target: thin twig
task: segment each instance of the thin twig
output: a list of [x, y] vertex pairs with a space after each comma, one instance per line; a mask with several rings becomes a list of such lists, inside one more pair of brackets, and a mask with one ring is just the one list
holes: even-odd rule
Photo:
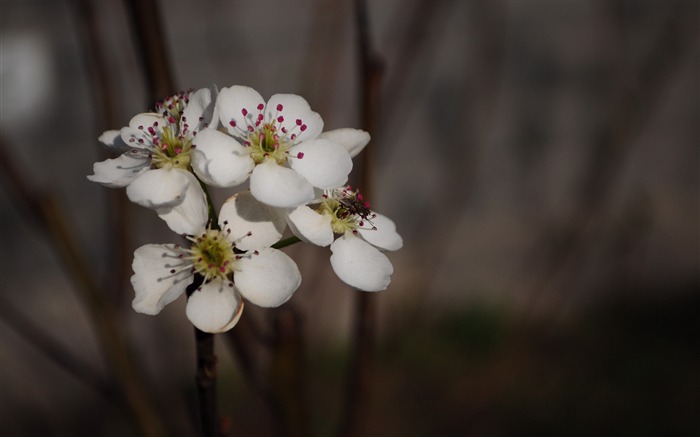
[[[138, 39], [138, 50], [144, 67], [148, 84], [149, 102], [153, 105], [157, 100], [173, 94], [176, 90], [160, 19], [160, 14], [155, 0], [126, 0], [133, 17], [133, 22]], [[201, 425], [203, 435], [207, 437], [218, 437], [222, 433], [218, 410], [216, 391], [216, 357], [214, 353], [214, 334], [205, 333], [194, 327], [196, 346], [196, 383], [199, 401]], [[210, 196], [208, 198], [209, 212], [213, 224], [217, 223]], [[190, 293], [200, 285], [196, 282], [191, 286]]]
[[23, 314], [6, 298], [0, 294], [0, 306], [2, 310], [2, 320], [13, 329], [16, 333], [42, 353], [48, 357], [51, 361], [71, 375], [84, 383], [103, 397], [112, 402], [117, 401], [119, 407], [124, 409], [123, 403], [118, 402], [117, 389], [114, 384], [108, 381], [93, 367], [77, 356], [71, 353], [47, 332]]
[[[673, 74], [681, 63], [697, 46], [696, 41], [690, 36], [696, 28], [697, 15], [685, 14], [683, 4], [669, 5], [673, 10], [659, 30], [642, 63], [634, 70], [640, 73], [636, 79], [627, 68], [621, 68], [621, 76], [614, 78], [626, 84], [626, 88], [608, 106], [608, 115], [605, 122], [600, 126], [591, 143], [589, 160], [584, 165], [587, 169], [581, 179], [575, 207], [568, 221], [562, 224], [548, 223], [543, 233], [547, 263], [542, 277], [532, 288], [529, 302], [533, 316], [541, 311], [539, 307], [545, 304], [546, 295], [543, 290], [551, 289], [559, 281], [574, 277], [571, 272], [585, 263], [595, 239], [600, 237], [606, 225], [613, 203], [614, 188], [623, 174], [620, 168], [638, 144], [638, 137], [659, 107], [658, 102], [673, 83]], [[623, 13], [625, 7], [612, 3], [610, 13]], [[625, 40], [624, 35], [618, 35], [618, 40]], [[619, 29], [622, 23], [618, 22], [614, 29]], [[559, 301], [553, 305], [564, 305]], [[536, 251], [542, 252], [541, 245]]]
[[91, 318], [104, 355], [107, 363], [111, 365], [118, 380], [125, 401], [144, 435], [153, 436], [165, 435], [163, 426], [147, 394], [131, 359], [131, 354], [118, 324], [115, 311], [102, 292], [82, 251], [79, 247], [74, 232], [75, 227], [71, 226], [58, 202], [50, 195], [41, 193], [30, 187], [22, 175], [29, 174], [18, 169], [11, 154], [6, 151], [5, 145], [0, 138], [0, 166], [3, 176], [3, 181], [8, 184], [12, 192], [40, 229], [47, 231], [55, 250], [78, 285], [76, 289]]
[[[105, 130], [118, 126], [116, 117], [118, 101], [110, 69], [104, 54], [108, 53], [101, 42], [98, 20], [94, 7], [94, 2], [87, 0], [74, 0], [73, 4], [77, 19], [76, 27], [85, 55], [86, 66], [89, 72], [91, 87], [97, 119], [97, 129], [100, 133]], [[121, 191], [115, 191], [108, 192], [110, 210], [107, 215], [109, 232], [105, 233], [109, 239], [108, 245], [112, 249], [108, 251], [111, 278], [108, 282], [111, 288], [110, 293], [118, 304], [123, 303], [128, 287], [126, 287], [130, 266], [130, 234], [128, 230], [128, 205], [125, 194]], [[112, 157], [103, 152], [103, 159]]]
[[[339, 433], [341, 437], [361, 434], [367, 420], [365, 407], [371, 380], [371, 371], [376, 328], [376, 296], [372, 293], [358, 292], [355, 296], [353, 347], [350, 368], [347, 380], [345, 406], [342, 410], [345, 415], [341, 418]], [[358, 44], [358, 56], [360, 84], [362, 95], [362, 105], [361, 112], [363, 128], [376, 138], [379, 109], [379, 100], [383, 68], [381, 63], [371, 47], [365, 0], [356, 0], [355, 5]], [[366, 147], [361, 156], [361, 189], [366, 195], [371, 197], [372, 149]]]
[[271, 386], [275, 388], [276, 399], [283, 408], [279, 409], [278, 421], [283, 426], [279, 435], [302, 437], [309, 435], [309, 424], [306, 398], [305, 393], [304, 339], [302, 333], [302, 319], [292, 306], [288, 305], [274, 312], [275, 320], [275, 337], [270, 375]]
[[195, 334], [197, 353], [197, 367], [196, 380], [200, 409], [200, 420], [202, 428], [202, 432], [205, 437], [218, 437], [222, 435], [217, 405], [216, 388], [216, 363], [217, 359], [214, 353], [214, 334], [206, 333], [195, 328]]
[[147, 81], [148, 103], [152, 105], [161, 99], [173, 94], [176, 90], [166, 43], [163, 34], [159, 9], [154, 0], [127, 0], [126, 2], [132, 15], [134, 28], [138, 41], [138, 51]]

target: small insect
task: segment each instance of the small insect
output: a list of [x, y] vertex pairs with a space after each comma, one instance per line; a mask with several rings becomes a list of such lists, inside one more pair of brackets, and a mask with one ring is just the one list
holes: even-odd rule
[[364, 220], [365, 220], [372, 224], [371, 219], [377, 216], [370, 209], [370, 203], [364, 200], [364, 197], [358, 191], [353, 191], [351, 187], [349, 186], [342, 190], [337, 200], [340, 204], [343, 211], [344, 212], [343, 217], [353, 216], [357, 216], [361, 219], [359, 223], [360, 226], [364, 226]]

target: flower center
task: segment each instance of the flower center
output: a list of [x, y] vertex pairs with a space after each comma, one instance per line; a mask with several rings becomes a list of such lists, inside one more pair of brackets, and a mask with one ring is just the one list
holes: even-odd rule
[[179, 120], [184, 109], [189, 102], [189, 98], [193, 90], [179, 92], [176, 94], [156, 103], [155, 108], [157, 113], [166, 118], [172, 117], [176, 120]]
[[283, 165], [291, 158], [303, 159], [303, 153], [299, 153], [290, 156], [289, 149], [297, 144], [297, 135], [307, 129], [307, 125], [300, 119], [295, 120], [294, 124], [289, 129], [283, 125], [285, 119], [282, 114], [284, 109], [282, 104], [277, 104], [275, 114], [269, 113], [270, 119], [266, 121], [263, 113], [266, 107], [261, 103], [256, 107], [257, 111], [256, 117], [246, 108], [242, 108], [243, 125], [232, 119], [229, 124], [234, 130], [233, 136], [250, 149], [250, 156], [257, 165], [269, 159], [274, 159], [278, 165]]
[[193, 243], [190, 252], [194, 270], [204, 277], [205, 282], [218, 278], [224, 281], [230, 281], [230, 274], [234, 273], [235, 263], [237, 258], [232, 245], [219, 230], [211, 229], [207, 229], [205, 232], [196, 238], [188, 237]]
[[248, 140], [251, 150], [250, 155], [256, 164], [262, 163], [265, 159], [269, 158], [273, 159], [280, 165], [284, 164], [287, 160], [288, 150], [293, 144], [287, 140], [286, 135], [282, 137], [277, 133], [277, 127], [274, 123], [264, 123], [257, 131], [253, 132], [248, 136]]
[[[164, 126], [160, 126], [157, 120], [150, 126], [138, 126], [139, 134], [132, 134], [128, 142], [133, 143], [136, 147], [130, 151], [131, 156], [146, 158], [150, 158], [152, 168], [156, 169], [165, 167], [170, 168], [174, 167], [188, 170], [191, 162], [191, 154], [193, 149], [192, 140], [196, 132], [192, 131], [183, 112], [189, 101], [191, 91], [184, 91], [156, 104], [156, 111], [164, 120]], [[201, 118], [195, 124], [199, 122]]]
[[343, 234], [348, 231], [357, 232], [357, 228], [364, 228], [366, 222], [370, 224], [372, 229], [377, 230], [370, 220], [376, 216], [370, 209], [370, 205], [357, 190], [353, 190], [351, 186], [343, 188], [328, 190], [323, 195], [324, 199], [316, 212], [331, 216], [331, 225], [334, 233], [339, 234]]
[[153, 168], [161, 168], [167, 166], [171, 166], [177, 168], [187, 169], [191, 163], [192, 139], [189, 135], [175, 135], [175, 126], [164, 126], [159, 136], [154, 131], [153, 140], [154, 146], [152, 150], [151, 160]]

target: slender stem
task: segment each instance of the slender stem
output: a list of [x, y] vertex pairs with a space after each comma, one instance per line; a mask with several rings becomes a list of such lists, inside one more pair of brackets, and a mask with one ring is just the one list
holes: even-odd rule
[[120, 387], [124, 402], [128, 405], [143, 434], [150, 436], [166, 435], [165, 429], [133, 363], [132, 356], [123, 334], [119, 327], [116, 311], [102, 291], [84, 254], [77, 243], [77, 239], [74, 233], [75, 227], [71, 225], [57, 201], [51, 196], [41, 193], [30, 187], [23, 176], [26, 172], [18, 170], [13, 163], [12, 155], [5, 150], [4, 144], [0, 140], [0, 169], [3, 176], [3, 182], [8, 184], [19, 201], [27, 210], [39, 228], [46, 231], [59, 257], [76, 283], [76, 291], [88, 311], [107, 362], [111, 365]]
[[173, 94], [176, 90], [165, 40], [163, 34], [158, 6], [155, 0], [127, 0], [126, 2], [132, 14], [134, 28], [138, 41], [138, 51], [141, 59], [141, 63], [144, 67], [148, 85], [149, 99], [149, 104], [153, 104], [158, 100]]
[[[203, 332], [195, 327], [194, 332], [196, 347], [196, 373], [195, 380], [198, 396], [200, 423], [203, 437], [219, 437], [223, 435], [221, 429], [218, 409], [216, 389], [216, 366], [217, 358], [214, 352], [214, 334]], [[203, 278], [200, 274], [195, 274], [193, 283], [188, 286], [186, 290], [186, 294], [188, 298], [193, 293], [203, 284]]]
[[280, 241], [271, 246], [272, 248], [279, 249], [286, 247], [299, 242], [301, 241], [298, 237], [294, 236], [293, 236], [286, 239]]
[[207, 203], [208, 210], [209, 226], [213, 229], [219, 229], [218, 218], [211, 196], [208, 189], [207, 185], [203, 182], [195, 175], [195, 176], [199, 182], [201, 187], [204, 191]]
[[304, 340], [302, 330], [302, 320], [292, 306], [288, 305], [275, 311], [273, 353], [270, 371], [271, 386], [275, 388], [275, 398], [280, 406], [285, 407], [278, 410], [276, 418], [278, 423], [281, 427], [279, 435], [304, 437], [309, 435], [309, 423], [305, 391]]
[[196, 383], [198, 391], [198, 396], [200, 408], [200, 419], [203, 437], [218, 437], [222, 435], [220, 427], [220, 423], [217, 405], [216, 388], [216, 357], [214, 353], [214, 334], [207, 333], [195, 328], [195, 336], [197, 352], [197, 364]]
[[[347, 381], [344, 414], [341, 418], [339, 435], [343, 437], [361, 434], [367, 420], [366, 404], [371, 382], [371, 373], [376, 325], [376, 296], [372, 293], [358, 292], [355, 297], [355, 305], [352, 355]], [[355, 4], [360, 85], [362, 96], [361, 118], [363, 127], [376, 139], [377, 121], [379, 114], [379, 99], [382, 71], [382, 67], [370, 44], [369, 30], [365, 0], [356, 0]], [[371, 197], [371, 149], [366, 148], [361, 155], [361, 183], [363, 192]]]
[[[51, 334], [28, 318], [7, 299], [0, 295], [0, 306], [2, 310], [2, 321], [11, 327], [16, 333], [59, 366], [77, 379], [82, 381], [106, 399], [112, 401], [119, 401], [117, 388], [113, 382], [106, 379], [96, 371], [94, 367], [66, 349]], [[127, 407], [122, 402], [118, 405], [123, 408]]]
[[[104, 49], [100, 24], [95, 2], [88, 0], [72, 0], [76, 18], [76, 29], [84, 54], [83, 58], [89, 73], [90, 82], [96, 117], [97, 131], [101, 133], [117, 124], [117, 109], [119, 104], [113, 78], [113, 72], [109, 67], [108, 57], [110, 52]], [[128, 283], [132, 252], [128, 222], [128, 205], [126, 197], [123, 192], [115, 190], [108, 193], [109, 204], [107, 227], [110, 231], [105, 233], [108, 239], [109, 251], [110, 279], [107, 284], [112, 288], [111, 293], [119, 305], [123, 303], [131, 287]], [[101, 151], [102, 159], [113, 158], [105, 151]]]
[[[148, 83], [148, 88], [151, 102], [171, 94], [176, 90], [161, 26], [159, 10], [155, 0], [126, 0], [132, 13], [134, 26], [139, 42], [138, 46]], [[203, 435], [207, 437], [221, 435], [219, 424], [217, 400], [216, 395], [216, 358], [214, 354], [214, 335], [202, 332], [195, 327], [196, 355], [196, 382], [199, 396], [200, 415]], [[206, 186], [202, 184], [208, 202], [208, 214], [211, 221], [210, 226], [218, 228], [218, 221], [215, 210]], [[202, 283], [199, 277], [188, 289], [188, 296]]]

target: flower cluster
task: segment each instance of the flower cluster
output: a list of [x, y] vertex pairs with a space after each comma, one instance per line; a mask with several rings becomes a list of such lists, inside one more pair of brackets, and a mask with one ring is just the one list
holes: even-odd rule
[[[105, 132], [98, 140], [120, 154], [117, 158], [95, 163], [90, 180], [109, 187], [125, 188], [129, 200], [156, 212], [173, 232], [185, 236], [186, 244], [147, 244], [134, 252], [132, 284], [136, 293], [132, 305], [137, 312], [154, 315], [185, 292], [189, 294], [186, 309], [187, 318], [202, 331], [216, 333], [230, 330], [240, 318], [245, 300], [262, 307], [276, 307], [287, 301], [301, 284], [301, 275], [294, 261], [278, 248], [288, 226], [294, 240], [331, 248], [331, 267], [340, 279], [358, 290], [377, 291], [387, 288], [394, 267], [383, 252], [402, 248], [402, 240], [392, 220], [373, 211], [360, 192], [346, 185], [353, 164], [352, 160], [370, 141], [368, 132], [347, 128], [323, 132], [323, 120], [301, 96], [276, 93], [267, 102], [251, 87], [233, 86], [222, 90], [208, 89], [179, 93], [157, 104], [154, 112], [137, 114], [125, 128]], [[207, 186], [226, 188], [239, 186], [249, 179], [249, 190], [239, 191], [223, 203], [217, 216], [207, 193]]]

